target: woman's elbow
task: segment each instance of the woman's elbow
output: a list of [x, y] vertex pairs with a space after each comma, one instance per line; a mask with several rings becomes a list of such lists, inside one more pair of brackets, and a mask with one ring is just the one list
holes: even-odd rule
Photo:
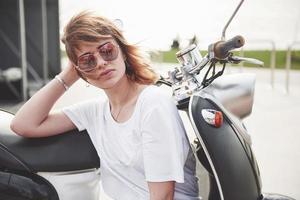
[[25, 137], [31, 137], [32, 133], [29, 129], [28, 131], [28, 127], [25, 126], [27, 125], [24, 125], [16, 120], [14, 119], [13, 119], [10, 124], [10, 129], [15, 133], [20, 136]]

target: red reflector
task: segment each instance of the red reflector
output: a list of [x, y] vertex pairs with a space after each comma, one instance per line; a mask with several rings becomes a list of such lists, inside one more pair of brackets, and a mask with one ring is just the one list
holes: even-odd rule
[[219, 127], [218, 128], [223, 124], [223, 117], [222, 112], [218, 111], [216, 111], [215, 114], [215, 127]]
[[218, 128], [222, 126], [223, 122], [223, 115], [221, 111], [219, 111], [211, 109], [202, 109], [202, 117], [204, 118], [205, 122], [213, 126]]

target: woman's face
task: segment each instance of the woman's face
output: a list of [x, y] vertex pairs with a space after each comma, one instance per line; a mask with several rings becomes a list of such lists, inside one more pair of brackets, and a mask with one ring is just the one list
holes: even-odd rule
[[115, 84], [125, 76], [125, 69], [126, 69], [123, 55], [121, 49], [115, 40], [111, 38], [104, 39], [97, 42], [85, 42], [81, 44], [76, 52], [78, 60], [77, 59], [76, 67], [86, 79], [89, 83], [97, 87], [104, 89], [109, 89], [115, 86]]

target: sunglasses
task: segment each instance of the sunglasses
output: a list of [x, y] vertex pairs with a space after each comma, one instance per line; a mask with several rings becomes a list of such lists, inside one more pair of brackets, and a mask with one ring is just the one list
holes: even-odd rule
[[[117, 59], [119, 52], [119, 46], [111, 42], [108, 42], [104, 44], [97, 48], [97, 52], [100, 54], [101, 58], [105, 61], [112, 61], [116, 59]], [[78, 58], [77, 63], [77, 67], [80, 71], [85, 72], [89, 72], [95, 69], [98, 63], [97, 57], [93, 54], [89, 53], [90, 54], [83, 55]]]

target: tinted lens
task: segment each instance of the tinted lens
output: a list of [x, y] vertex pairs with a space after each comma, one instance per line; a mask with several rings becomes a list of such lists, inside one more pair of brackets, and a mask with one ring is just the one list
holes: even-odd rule
[[99, 48], [99, 53], [104, 60], [106, 61], [110, 61], [115, 60], [118, 56], [119, 50], [118, 52], [118, 47], [112, 43], [110, 42], [107, 43], [103, 45]]
[[83, 56], [78, 59], [78, 66], [80, 69], [81, 70], [86, 71], [90, 71], [94, 69], [96, 67], [97, 61], [95, 56], [91, 54], [92, 55], [87, 55]]

